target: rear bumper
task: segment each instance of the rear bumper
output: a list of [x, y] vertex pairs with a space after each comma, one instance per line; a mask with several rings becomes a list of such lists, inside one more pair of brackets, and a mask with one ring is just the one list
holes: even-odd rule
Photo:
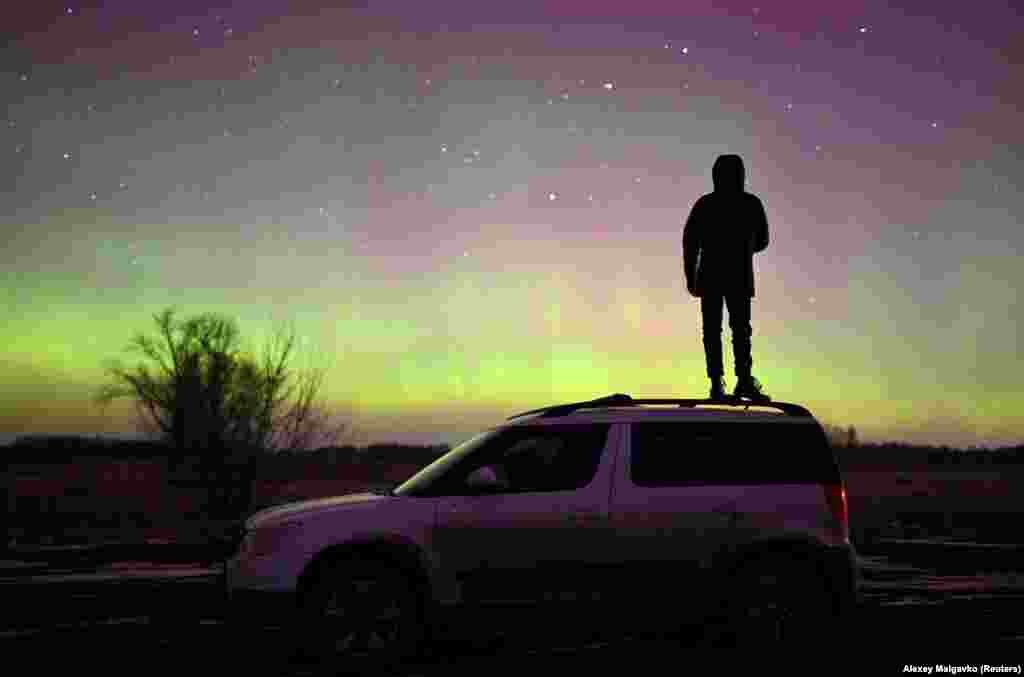
[[834, 612], [841, 615], [845, 615], [855, 610], [861, 601], [860, 574], [856, 552], [853, 545], [838, 547], [831, 547], [822, 553], [823, 559], [823, 572], [826, 582], [832, 594]]

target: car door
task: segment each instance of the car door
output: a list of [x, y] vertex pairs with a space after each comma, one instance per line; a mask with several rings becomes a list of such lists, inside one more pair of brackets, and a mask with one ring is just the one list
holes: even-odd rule
[[703, 575], [717, 552], [729, 546], [736, 517], [734, 508], [742, 488], [718, 482], [712, 466], [727, 465], [729, 450], [718, 445], [714, 429], [688, 423], [656, 422], [633, 422], [624, 436], [623, 463], [616, 473], [609, 518], [615, 534], [615, 550], [620, 553], [621, 579], [616, 587], [626, 599], [644, 603], [657, 599], [662, 606], [685, 605], [703, 590]]
[[[447, 495], [439, 500], [434, 542], [443, 566], [454, 572], [463, 602], [482, 605], [527, 603], [589, 596], [590, 588], [580, 573], [607, 556], [609, 541], [608, 503], [611, 463], [616, 437], [610, 424], [516, 426], [501, 433], [455, 470]], [[466, 480], [474, 470], [490, 465], [507, 484], [504, 488], [483, 493], [469, 489]]]

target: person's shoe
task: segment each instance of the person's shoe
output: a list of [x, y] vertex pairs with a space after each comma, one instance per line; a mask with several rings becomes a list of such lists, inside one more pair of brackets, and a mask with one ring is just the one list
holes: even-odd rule
[[758, 401], [766, 402], [770, 401], [770, 396], [762, 390], [762, 385], [752, 376], [738, 379], [734, 392], [735, 397], [743, 398]]
[[712, 383], [709, 395], [709, 398], [713, 400], [721, 400], [726, 398], [725, 384], [722, 377], [711, 378]]

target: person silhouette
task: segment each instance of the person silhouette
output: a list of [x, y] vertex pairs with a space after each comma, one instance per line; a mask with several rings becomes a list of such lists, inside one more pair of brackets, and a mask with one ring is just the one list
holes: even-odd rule
[[724, 154], [715, 160], [712, 170], [714, 191], [697, 198], [685, 223], [682, 240], [685, 278], [688, 292], [701, 301], [702, 328], [707, 374], [711, 381], [710, 399], [721, 399], [725, 397], [721, 335], [724, 303], [728, 308], [734, 358], [734, 368], [737, 379], [734, 396], [763, 401], [770, 399], [752, 373], [751, 320], [751, 300], [755, 295], [753, 255], [766, 249], [769, 243], [769, 229], [763, 204], [759, 197], [745, 190], [745, 165], [739, 155]]

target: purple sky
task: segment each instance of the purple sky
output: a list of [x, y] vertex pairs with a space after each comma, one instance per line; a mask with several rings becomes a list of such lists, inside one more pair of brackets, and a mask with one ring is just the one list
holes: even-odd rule
[[187, 314], [215, 310], [234, 315], [246, 333], [260, 334], [268, 316], [291, 318], [335, 359], [325, 394], [373, 438], [452, 441], [517, 410], [618, 392], [644, 396], [702, 396], [706, 391], [697, 307], [681, 283], [681, 224], [697, 196], [711, 189], [710, 166], [719, 153], [738, 152], [747, 162], [748, 186], [766, 205], [773, 243], [756, 261], [758, 297], [753, 306], [755, 372], [775, 399], [806, 403], [825, 421], [861, 428], [863, 436], [949, 444], [1018, 444], [1024, 435], [1020, 325], [1022, 177], [1021, 12], [1010, 2], [941, 3], [575, 2], [301, 2], [33, 2], [5, 16], [1, 79], [7, 120], [0, 133], [4, 286], [11, 318], [0, 332], [7, 348], [0, 370], [12, 387], [0, 404], [0, 433], [130, 430], [133, 409], [95, 413], [86, 394], [102, 380], [100, 365], [172, 302]]

